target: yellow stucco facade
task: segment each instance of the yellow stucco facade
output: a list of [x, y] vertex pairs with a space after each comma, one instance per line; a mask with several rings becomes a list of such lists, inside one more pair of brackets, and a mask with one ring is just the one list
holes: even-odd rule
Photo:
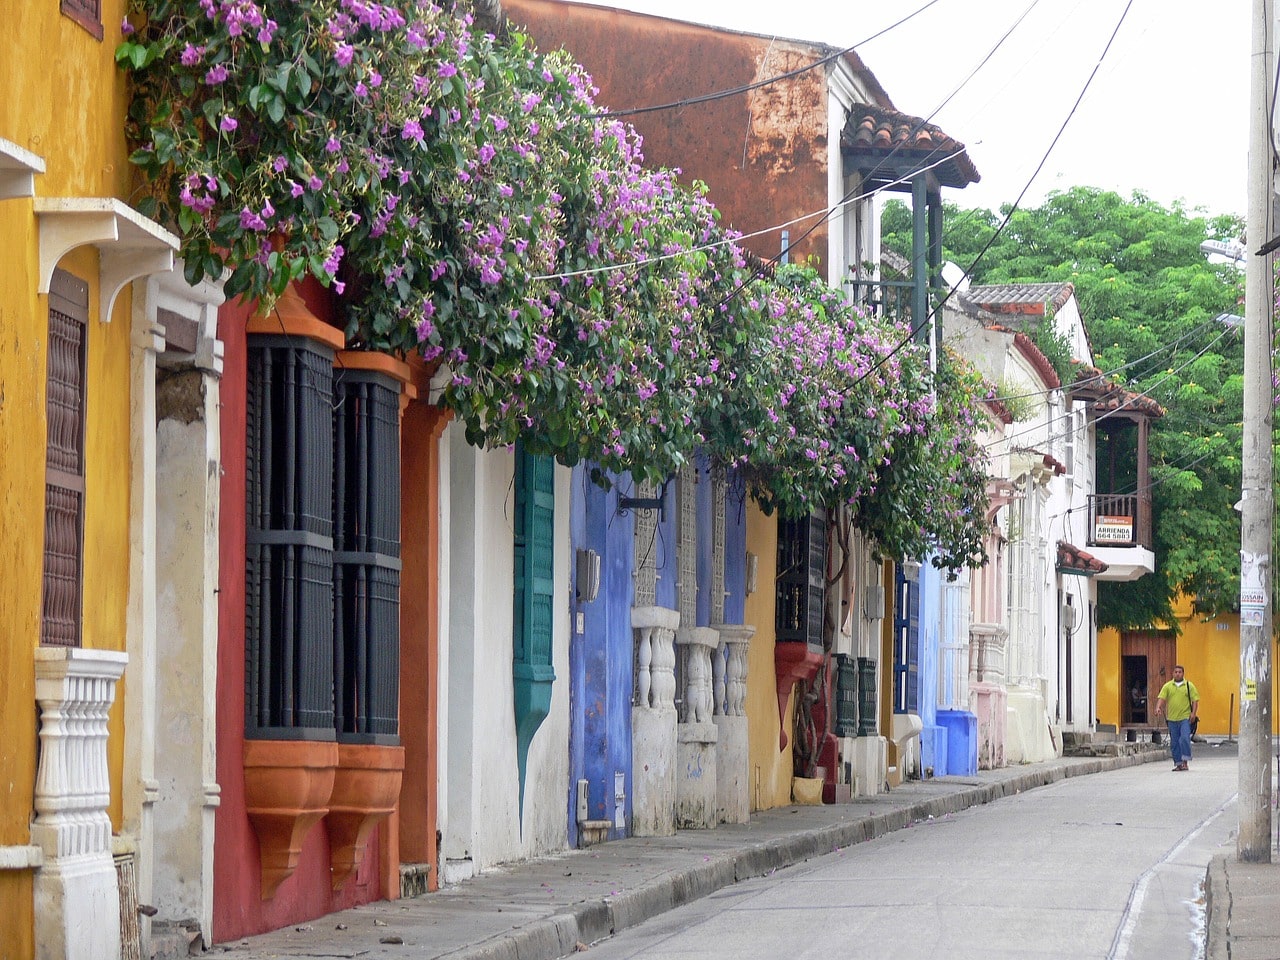
[[[1181, 632], [1176, 639], [1176, 661], [1185, 667], [1187, 677], [1194, 682], [1201, 696], [1200, 735], [1224, 736], [1238, 734], [1240, 688], [1239, 615], [1231, 613], [1207, 620], [1193, 614], [1189, 600], [1183, 597], [1175, 605], [1175, 612], [1179, 619]], [[1100, 723], [1122, 726], [1121, 653], [1121, 636], [1115, 629], [1103, 629], [1098, 636], [1097, 712]], [[1276, 716], [1280, 697], [1274, 682], [1272, 716]], [[1273, 650], [1273, 670], [1276, 655]]]
[[[34, 652], [40, 638], [45, 482], [47, 296], [38, 293], [40, 262], [38, 218], [32, 196], [0, 199], [0, 570], [0, 669], [4, 692], [0, 699], [0, 848], [29, 846], [37, 752], [34, 691]], [[0, 63], [0, 138], [43, 161], [45, 171], [33, 173], [35, 198], [127, 198], [129, 174], [124, 134], [125, 84], [112, 56], [120, 37], [123, 0], [101, 0], [102, 41], [60, 11], [57, 0], [6, 4], [5, 23], [10, 42]], [[82, 645], [91, 648], [124, 651], [129, 583], [130, 411], [130, 299], [127, 287], [116, 301], [112, 323], [99, 323], [99, 253], [94, 246], [80, 246], [62, 258], [58, 266], [88, 283], [90, 295], [87, 352]], [[33, 869], [19, 866], [0, 872], [0, 960], [27, 960], [33, 956]], [[111, 715], [109, 747], [113, 823], [119, 827], [123, 737], [122, 687]], [[0, 168], [24, 168], [10, 149], [0, 160]]]
[[[748, 554], [757, 557], [756, 589], [746, 597], [745, 620], [757, 628], [748, 650], [748, 678], [746, 704], [749, 744], [750, 802], [753, 811], [791, 804], [793, 762], [791, 743], [779, 750], [780, 727], [775, 667], [775, 590], [777, 558], [777, 515], [766, 516], [753, 501], [748, 500], [746, 541]], [[795, 704], [792, 696], [787, 705], [786, 730], [793, 730]]]

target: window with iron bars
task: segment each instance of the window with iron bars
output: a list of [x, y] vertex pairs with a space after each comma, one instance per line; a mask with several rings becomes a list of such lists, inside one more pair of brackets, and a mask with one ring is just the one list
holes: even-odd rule
[[392, 378], [378, 372], [345, 370], [335, 382], [333, 350], [314, 341], [290, 336], [251, 335], [247, 390], [246, 731], [250, 738], [333, 739], [356, 743], [398, 743], [400, 521], [399, 388]]

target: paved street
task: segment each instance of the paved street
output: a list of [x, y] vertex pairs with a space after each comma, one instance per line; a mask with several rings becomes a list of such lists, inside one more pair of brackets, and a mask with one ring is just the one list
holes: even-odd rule
[[1202, 956], [1204, 913], [1200, 887], [1211, 855], [1234, 846], [1236, 771], [1235, 746], [1199, 746], [1190, 774], [1173, 773], [1164, 761], [1069, 780], [935, 819], [767, 877], [740, 883], [595, 946], [590, 954], [600, 960], [773, 957], [1009, 957], [1190, 958]]
[[[1170, 773], [1164, 749], [1137, 743], [1118, 756], [1070, 757], [979, 772], [975, 777], [911, 781], [887, 794], [835, 806], [793, 806], [756, 813], [749, 823], [661, 838], [633, 838], [490, 871], [465, 883], [415, 899], [376, 903], [213, 948], [249, 960], [283, 957], [405, 957], [456, 960], [551, 960], [588, 949], [592, 956], [771, 958], [831, 954], [850, 957], [981, 956], [1194, 957], [1205, 913], [1198, 896], [1207, 860], [1234, 828], [1235, 749], [1200, 746], [1192, 774]], [[1245, 911], [1231, 912], [1236, 873], [1215, 874], [1213, 924], [1226, 951], [1228, 936], [1258, 936]], [[1264, 894], [1273, 888], [1265, 880], [1241, 892]]]

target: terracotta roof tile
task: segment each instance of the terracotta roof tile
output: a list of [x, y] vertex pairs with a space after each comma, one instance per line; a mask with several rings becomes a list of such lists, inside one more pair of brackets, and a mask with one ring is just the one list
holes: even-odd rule
[[1109, 565], [1080, 548], [1075, 546], [1067, 541], [1059, 541], [1057, 547], [1057, 569], [1062, 570], [1069, 570], [1091, 575], [1104, 572], [1108, 569]]
[[1095, 412], [1105, 413], [1122, 410], [1155, 418], [1163, 417], [1166, 411], [1158, 402], [1143, 394], [1133, 392], [1107, 377], [1104, 373], [1095, 367], [1080, 364], [1077, 368], [1076, 378], [1071, 387], [1073, 397], [1090, 401]]
[[1048, 283], [1013, 283], [970, 286], [963, 295], [968, 301], [994, 313], [1014, 313], [1044, 315], [1046, 304], [1055, 311], [1060, 310], [1074, 293], [1074, 285], [1068, 282]]
[[914, 161], [922, 167], [944, 157], [946, 161], [933, 168], [932, 172], [942, 186], [961, 187], [980, 180], [980, 175], [968, 155], [964, 144], [950, 137], [938, 127], [919, 118], [884, 107], [856, 103], [850, 110], [841, 137], [841, 149], [856, 156], [865, 156], [872, 160], [887, 160]]

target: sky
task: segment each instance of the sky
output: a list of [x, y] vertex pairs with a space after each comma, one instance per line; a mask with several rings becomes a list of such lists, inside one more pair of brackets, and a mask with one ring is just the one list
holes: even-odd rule
[[1021, 207], [1037, 206], [1049, 192], [1083, 184], [1116, 191], [1127, 197], [1134, 189], [1167, 206], [1179, 201], [1190, 210], [1245, 215], [1246, 199], [1250, 0], [1134, 0], [1097, 74], [1039, 175], [1032, 176], [1069, 115], [1125, 9], [1126, 0], [940, 0], [878, 39], [863, 41], [923, 6], [926, 0], [608, 0], [601, 4], [755, 33], [823, 42], [838, 48], [853, 46], [901, 112], [930, 119], [952, 137], [966, 144], [982, 181], [943, 197], [964, 207], [998, 208], [1026, 191]]

